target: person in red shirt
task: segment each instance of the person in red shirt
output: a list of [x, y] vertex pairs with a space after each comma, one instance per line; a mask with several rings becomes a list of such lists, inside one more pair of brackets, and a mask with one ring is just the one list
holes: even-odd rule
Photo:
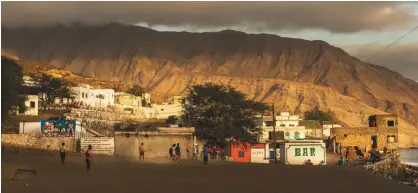
[[93, 157], [91, 152], [92, 150], [92, 146], [90, 145], [89, 144], [88, 148], [85, 153], [86, 159], [87, 168], [87, 172], [91, 171], [90, 170]]

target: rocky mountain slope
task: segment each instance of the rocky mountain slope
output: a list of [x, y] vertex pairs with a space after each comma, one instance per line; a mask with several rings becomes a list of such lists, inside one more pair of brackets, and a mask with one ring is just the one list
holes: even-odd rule
[[302, 112], [317, 105], [324, 109], [331, 109], [337, 113], [338, 118], [350, 125], [357, 126], [364, 125], [364, 117], [378, 113], [397, 113], [403, 120], [402, 129], [414, 136], [418, 145], [418, 90], [418, 83], [380, 66], [364, 63], [341, 50], [322, 41], [311, 41], [287, 38], [266, 34], [247, 34], [230, 30], [209, 33], [159, 32], [146, 28], [113, 23], [102, 26], [64, 26], [60, 25], [40, 28], [2, 28], [2, 53], [24, 60], [44, 62], [56, 67], [66, 69], [80, 75], [89, 76], [104, 80], [120, 80], [126, 83], [139, 83], [150, 90], [153, 95], [161, 99], [169, 95], [184, 94], [189, 85], [209, 81], [219, 82], [236, 87], [255, 99], [280, 104], [279, 108], [298, 112]]

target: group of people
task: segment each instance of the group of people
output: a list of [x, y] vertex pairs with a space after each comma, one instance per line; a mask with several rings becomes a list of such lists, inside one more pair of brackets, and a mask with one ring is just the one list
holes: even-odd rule
[[172, 160], [176, 161], [180, 160], [181, 156], [181, 150], [180, 145], [178, 142], [177, 144], [173, 144], [169, 149], [169, 158]]
[[[85, 154], [85, 158], [87, 170], [88, 173], [90, 171], [91, 165], [93, 159], [92, 150], [92, 145], [88, 145], [88, 147], [84, 154]], [[65, 143], [62, 143], [60, 148], [60, 152], [61, 164], [65, 164], [66, 154], [66, 152]]]
[[[180, 145], [178, 142], [177, 144], [173, 144], [169, 149], [169, 157], [171, 160], [178, 161], [181, 157], [181, 150]], [[204, 165], [208, 165], [208, 157], [211, 156], [213, 157], [213, 152], [217, 153], [218, 152], [213, 150], [216, 150], [205, 144], [202, 148], [201, 156], [202, 155], [204, 161]], [[88, 173], [90, 171], [93, 158], [92, 151], [92, 145], [88, 145], [88, 149], [84, 152], [87, 170]], [[61, 164], [65, 164], [66, 154], [66, 152], [65, 143], [62, 143], [60, 148], [60, 152]], [[145, 152], [144, 143], [141, 143], [139, 150], [140, 160], [144, 161], [145, 156]], [[198, 153], [197, 148], [197, 144], [196, 143], [193, 147], [193, 159], [197, 160], [197, 155]]]
[[[305, 165], [313, 165], [313, 163], [309, 158], [305, 163]], [[321, 166], [325, 166], [326, 165], [324, 161], [323, 160], [318, 164]]]

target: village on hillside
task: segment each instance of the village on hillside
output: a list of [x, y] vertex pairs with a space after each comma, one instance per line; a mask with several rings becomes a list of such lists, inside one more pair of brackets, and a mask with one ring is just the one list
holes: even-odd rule
[[[70, 88], [72, 96], [68, 97], [54, 98], [53, 103], [45, 108], [41, 105], [46, 97], [45, 93], [39, 92], [40, 83], [28, 76], [24, 76], [24, 85], [28, 88], [25, 107], [15, 112], [19, 120], [18, 135], [2, 135], [2, 142], [11, 144], [51, 150], [58, 149], [60, 141], [64, 140], [69, 149], [73, 152], [84, 152], [88, 145], [93, 144], [93, 152], [100, 154], [133, 157], [138, 157], [140, 153], [138, 148], [141, 143], [146, 144], [147, 158], [162, 158], [167, 157], [167, 149], [173, 144], [180, 143], [188, 151], [181, 159], [193, 159], [192, 153], [201, 154], [201, 148], [207, 144], [207, 139], [195, 135], [195, 128], [190, 124], [190, 120], [180, 118], [184, 110], [182, 106], [183, 97], [179, 96], [171, 96], [166, 103], [158, 104], [151, 102], [152, 96], [142, 90], [136, 95], [125, 92], [117, 92], [113, 89], [99, 89], [83, 83]], [[258, 138], [257, 143], [249, 143], [230, 139], [229, 145], [213, 145], [212, 158], [237, 162], [268, 163], [280, 161], [285, 164], [304, 164], [308, 162], [316, 165], [327, 164], [327, 160], [338, 161], [338, 155], [345, 155], [346, 159], [378, 159], [378, 154], [397, 148], [398, 140], [398, 123], [396, 115], [370, 115], [368, 127], [354, 128], [349, 127], [337, 121], [304, 120], [291, 112], [283, 111], [274, 116], [259, 115], [254, 119], [256, 127], [261, 129], [261, 133]], [[41, 116], [41, 112], [61, 110], [61, 114], [55, 114], [56, 118]], [[28, 135], [32, 136], [33, 140], [26, 141], [18, 140], [24, 136], [26, 140]], [[44, 140], [44, 143], [28, 144], [37, 140]]]

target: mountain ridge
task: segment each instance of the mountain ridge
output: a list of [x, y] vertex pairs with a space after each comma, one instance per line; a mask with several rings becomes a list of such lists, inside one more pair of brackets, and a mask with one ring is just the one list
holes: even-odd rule
[[[2, 27], [2, 53], [8, 53], [24, 60], [45, 62], [55, 67], [65, 69], [77, 74], [93, 77], [104, 80], [120, 80], [126, 83], [138, 83], [149, 89], [151, 93], [168, 92], [183, 93], [187, 86], [201, 82], [200, 77], [221, 77], [213, 80], [246, 79], [257, 79], [243, 91], [250, 96], [256, 96], [261, 88], [263, 93], [270, 88], [260, 86], [258, 82], [268, 82], [272, 79], [290, 81], [311, 84], [330, 88], [344, 96], [351, 97], [366, 104], [372, 108], [388, 113], [395, 113], [412, 125], [418, 128], [418, 83], [412, 80], [404, 78], [400, 74], [377, 65], [365, 63], [347, 53], [341, 49], [319, 40], [312, 41], [282, 37], [269, 34], [248, 34], [231, 30], [216, 32], [193, 33], [187, 32], [159, 32], [148, 28], [118, 24], [114, 23], [102, 26], [81, 26], [83, 25], [34, 28], [8, 28]], [[274, 96], [262, 96], [259, 100], [271, 101]], [[293, 110], [298, 107], [298, 103], [290, 105]], [[200, 79], [196, 82], [192, 79]]]

